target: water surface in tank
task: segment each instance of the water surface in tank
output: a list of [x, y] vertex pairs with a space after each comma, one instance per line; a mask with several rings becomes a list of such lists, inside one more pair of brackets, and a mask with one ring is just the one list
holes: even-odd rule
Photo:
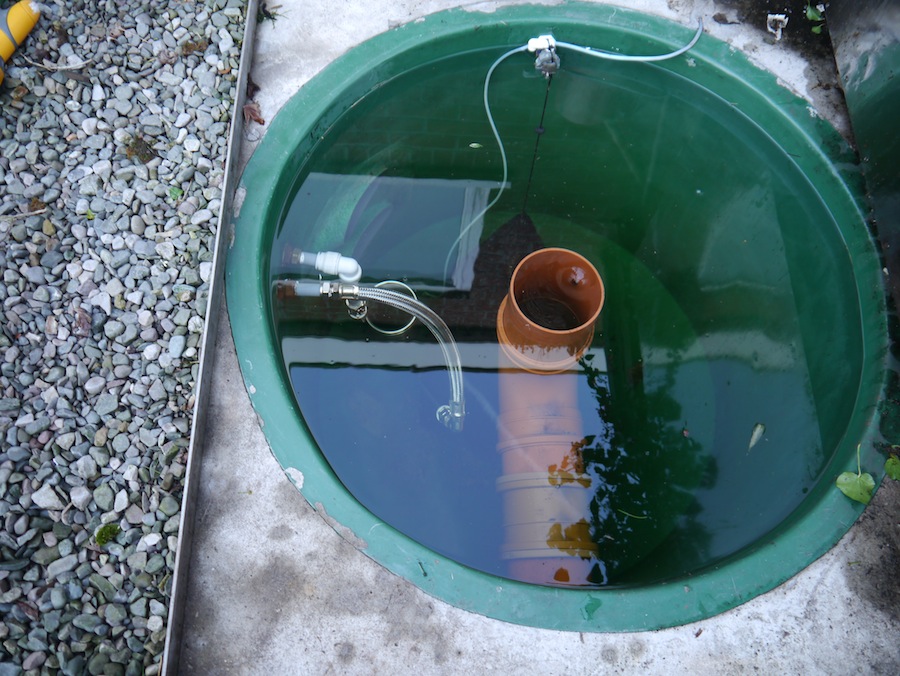
[[[595, 551], [588, 585], [641, 585], [700, 571], [763, 539], [798, 507], [808, 490], [818, 482], [849, 421], [862, 369], [859, 307], [847, 249], [832, 216], [791, 155], [732, 103], [670, 70], [650, 64], [609, 63], [561, 50], [562, 70], [549, 81], [535, 71], [527, 53], [508, 58], [495, 70], [489, 93], [491, 108], [508, 156], [508, 176], [500, 199], [473, 228], [467, 228], [502, 185], [501, 157], [483, 108], [482, 89], [486, 70], [506, 48], [498, 45], [425, 64], [375, 87], [322, 133], [297, 177], [292, 199], [276, 235], [269, 268], [272, 281], [302, 273], [284, 262], [285, 249], [336, 250], [359, 259], [367, 282], [402, 280], [445, 318], [461, 348], [468, 411], [463, 432], [450, 431], [435, 420], [435, 409], [447, 400], [447, 378], [440, 350], [425, 327], [391, 337], [349, 317], [339, 300], [272, 298], [272, 318], [301, 416], [337, 476], [358, 500], [381, 519], [426, 546], [473, 568], [513, 578], [508, 552], [497, 429], [499, 412], [496, 313], [513, 267], [524, 254], [541, 245], [578, 251], [600, 271], [607, 298], [592, 345], [577, 367], [577, 401], [584, 432], [578, 459], [592, 480], [587, 518]], [[373, 309], [373, 321], [382, 328], [396, 327], [406, 319]]]

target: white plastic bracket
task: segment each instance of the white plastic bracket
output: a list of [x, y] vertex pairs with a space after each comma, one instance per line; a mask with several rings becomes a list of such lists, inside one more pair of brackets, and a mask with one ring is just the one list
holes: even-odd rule
[[529, 39], [527, 45], [528, 51], [534, 53], [543, 50], [556, 48], [556, 42], [554, 37], [548, 34]]

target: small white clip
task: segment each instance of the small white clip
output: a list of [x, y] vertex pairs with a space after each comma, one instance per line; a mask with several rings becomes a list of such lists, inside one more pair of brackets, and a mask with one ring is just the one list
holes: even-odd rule
[[537, 37], [529, 39], [527, 46], [528, 50], [533, 53], [539, 51], [549, 49], [555, 49], [556, 45], [556, 41], [552, 35], [541, 35]]
[[774, 35], [775, 41], [781, 41], [783, 29], [788, 25], [789, 17], [784, 14], [768, 14], [766, 27], [768, 32]]

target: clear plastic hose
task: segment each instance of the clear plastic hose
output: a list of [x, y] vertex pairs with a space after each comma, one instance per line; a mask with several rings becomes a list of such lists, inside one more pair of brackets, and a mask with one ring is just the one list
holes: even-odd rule
[[386, 289], [360, 286], [355, 294], [358, 298], [382, 303], [398, 309], [419, 319], [434, 335], [440, 346], [447, 366], [451, 389], [451, 401], [437, 410], [437, 418], [451, 429], [462, 430], [465, 411], [461, 358], [455, 341], [449, 328], [440, 316], [425, 304], [404, 294]]
[[[465, 414], [464, 392], [461, 359], [455, 340], [448, 326], [436, 312], [417, 299], [408, 295], [380, 287], [360, 286], [356, 284], [324, 280], [300, 280], [281, 280], [275, 283], [277, 288], [297, 297], [338, 296], [350, 304], [357, 301], [364, 310], [366, 301], [378, 302], [392, 307], [410, 315], [424, 324], [436, 338], [442, 351], [450, 379], [451, 397], [449, 404], [439, 407], [436, 418], [449, 428], [462, 431]], [[356, 316], [350, 307], [352, 317], [360, 319], [366, 316], [364, 312]]]

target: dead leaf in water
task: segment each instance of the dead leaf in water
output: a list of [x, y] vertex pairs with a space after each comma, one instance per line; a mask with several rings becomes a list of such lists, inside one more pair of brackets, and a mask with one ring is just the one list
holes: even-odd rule
[[748, 448], [748, 452], [758, 443], [763, 436], [765, 432], [765, 426], [761, 423], [756, 423], [753, 428]]

